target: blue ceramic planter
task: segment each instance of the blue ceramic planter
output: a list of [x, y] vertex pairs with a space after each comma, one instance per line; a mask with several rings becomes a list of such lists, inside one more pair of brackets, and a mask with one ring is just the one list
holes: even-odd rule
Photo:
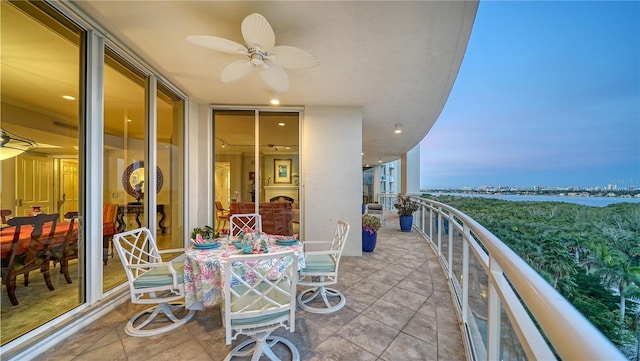
[[362, 233], [362, 250], [365, 252], [370, 252], [374, 251], [376, 245], [377, 239], [377, 232], [371, 233], [368, 232], [363, 230]]
[[400, 227], [401, 231], [406, 232], [410, 232], [412, 227], [413, 218], [412, 214], [408, 216], [399, 216]]

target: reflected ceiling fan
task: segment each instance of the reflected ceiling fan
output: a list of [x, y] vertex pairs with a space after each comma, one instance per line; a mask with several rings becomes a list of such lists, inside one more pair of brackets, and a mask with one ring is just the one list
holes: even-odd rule
[[281, 149], [288, 150], [293, 149], [291, 148], [297, 149], [297, 145], [281, 145], [271, 144], [267, 144], [266, 146], [275, 150], [276, 151], [283, 150]]
[[304, 69], [319, 65], [319, 60], [312, 54], [293, 46], [275, 46], [275, 35], [269, 22], [260, 14], [254, 13], [249, 15], [242, 21], [241, 30], [246, 46], [230, 40], [213, 36], [197, 35], [187, 36], [187, 40], [197, 45], [226, 53], [246, 55], [244, 59], [235, 60], [225, 66], [221, 74], [221, 81], [228, 84], [245, 76], [255, 68], [260, 70], [259, 75], [270, 87], [279, 92], [286, 92], [289, 87], [288, 77], [284, 69]]

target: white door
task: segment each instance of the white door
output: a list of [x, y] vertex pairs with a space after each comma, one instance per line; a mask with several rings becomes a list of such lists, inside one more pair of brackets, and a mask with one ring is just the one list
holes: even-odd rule
[[29, 214], [32, 210], [34, 206], [40, 206], [41, 211], [45, 213], [52, 213], [56, 212], [55, 205], [52, 198], [53, 182], [53, 160], [49, 158], [23, 154], [17, 157], [16, 182], [16, 216], [24, 216]]
[[73, 211], [78, 211], [78, 202], [79, 204], [78, 195], [78, 163], [77, 159], [60, 159], [60, 199], [56, 201], [62, 201], [64, 194], [64, 200], [65, 200], [60, 209], [60, 215], [64, 215], [66, 212]]
[[222, 204], [225, 209], [228, 209], [230, 201], [230, 188], [229, 184], [230, 172], [230, 162], [215, 162], [215, 176], [214, 180], [215, 192], [215, 200], [221, 201]]

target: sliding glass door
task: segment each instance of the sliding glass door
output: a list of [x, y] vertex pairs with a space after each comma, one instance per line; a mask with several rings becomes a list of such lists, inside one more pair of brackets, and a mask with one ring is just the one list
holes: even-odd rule
[[139, 70], [114, 51], [108, 48], [105, 50], [104, 69], [104, 119], [103, 172], [104, 176], [103, 203], [103, 232], [102, 236], [103, 258], [103, 291], [107, 291], [128, 280], [111, 242], [113, 234], [129, 229], [144, 225], [146, 216], [142, 202], [144, 193], [145, 127], [147, 115], [145, 108], [146, 86], [146, 75]]
[[[257, 212], [263, 210], [263, 223], [276, 222], [274, 229], [280, 233], [299, 233], [300, 176], [299, 127], [300, 111], [270, 111], [250, 109], [214, 109], [214, 156], [215, 162], [214, 199], [226, 211], [246, 212], [249, 208]], [[289, 210], [283, 220], [279, 216], [277, 220], [265, 219], [266, 215], [265, 209], [271, 207], [268, 203], [289, 203]], [[219, 230], [226, 227], [224, 222], [217, 219], [215, 228]]]
[[[81, 82], [81, 51], [84, 34], [79, 28], [47, 7], [45, 3], [13, 2], [1, 1], [1, 22], [1, 100], [0, 131], [1, 187], [0, 206], [3, 215], [1, 245], [2, 286], [0, 299], [1, 311], [1, 343], [4, 344], [46, 323], [85, 302], [84, 286], [85, 274], [84, 260], [85, 240], [77, 230], [85, 211], [80, 208], [83, 196], [79, 191], [83, 179], [80, 129], [83, 125], [79, 110], [82, 99]], [[32, 219], [39, 213], [57, 214], [55, 253], [48, 265], [48, 272], [35, 271], [13, 275], [9, 270], [16, 270], [29, 259], [30, 227], [26, 231], [16, 233], [17, 228], [6, 223], [13, 217]], [[67, 240], [75, 249], [64, 262], [61, 257], [60, 248]], [[8, 294], [12, 287], [16, 298], [10, 301]], [[48, 273], [51, 279], [51, 287], [47, 285], [44, 276]], [[8, 285], [15, 280], [15, 288]], [[17, 242], [13, 243], [15, 233]]]

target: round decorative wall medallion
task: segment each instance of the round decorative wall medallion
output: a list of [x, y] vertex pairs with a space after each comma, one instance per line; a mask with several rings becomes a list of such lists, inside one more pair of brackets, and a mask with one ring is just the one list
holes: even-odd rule
[[[128, 194], [140, 201], [143, 197], [145, 191], [144, 168], [144, 161], [135, 161], [126, 168], [122, 176], [122, 184]], [[163, 185], [163, 174], [159, 167], [156, 167], [156, 193], [160, 191]]]

